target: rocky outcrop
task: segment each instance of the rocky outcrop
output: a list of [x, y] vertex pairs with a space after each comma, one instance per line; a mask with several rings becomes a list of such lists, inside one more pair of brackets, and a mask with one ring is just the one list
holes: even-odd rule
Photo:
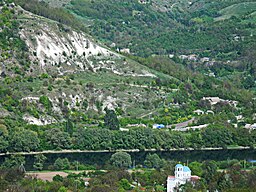
[[20, 29], [20, 36], [24, 41], [28, 47], [32, 63], [30, 72], [36, 74], [41, 73], [45, 73], [61, 75], [68, 73], [72, 73], [82, 71], [89, 71], [96, 72], [103, 69], [119, 75], [130, 76], [147, 76], [154, 77], [154, 74], [150, 73], [144, 66], [134, 67], [122, 56], [95, 42], [92, 37], [80, 31], [75, 31], [68, 27], [48, 19], [37, 16], [23, 10], [23, 19], [20, 19], [21, 26]]

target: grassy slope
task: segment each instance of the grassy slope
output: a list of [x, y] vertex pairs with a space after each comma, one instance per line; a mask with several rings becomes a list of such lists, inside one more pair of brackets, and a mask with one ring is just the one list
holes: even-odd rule
[[247, 16], [252, 13], [256, 11], [256, 2], [243, 2], [245, 3], [240, 3], [229, 6], [219, 11], [219, 14], [221, 14], [221, 16], [217, 18], [217, 20], [228, 19], [233, 16], [239, 17], [243, 16]]

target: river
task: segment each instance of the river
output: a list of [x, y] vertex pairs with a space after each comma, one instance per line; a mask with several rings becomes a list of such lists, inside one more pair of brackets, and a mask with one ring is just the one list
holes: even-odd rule
[[[152, 153], [150, 154], [156, 153], [162, 158], [166, 160], [173, 160], [183, 162], [187, 162], [197, 161], [201, 162], [205, 160], [213, 160], [217, 161], [226, 160], [236, 159], [241, 160], [249, 160], [256, 159], [256, 149], [229, 149], [227, 150], [202, 150], [180, 151], [172, 151], [142, 152], [144, 151], [138, 152], [129, 152], [132, 158], [136, 165], [143, 163], [148, 153]], [[68, 158], [70, 162], [77, 161], [85, 164], [94, 165], [100, 168], [107, 164], [111, 156], [115, 152], [84, 152], [82, 153], [59, 153], [55, 154], [51, 153], [49, 154], [44, 154], [47, 158], [44, 169], [47, 169], [49, 165], [52, 165], [57, 158]], [[25, 155], [26, 162], [25, 166], [26, 170], [33, 170], [34, 155]], [[5, 156], [0, 156], [0, 163], [3, 162], [7, 155]]]

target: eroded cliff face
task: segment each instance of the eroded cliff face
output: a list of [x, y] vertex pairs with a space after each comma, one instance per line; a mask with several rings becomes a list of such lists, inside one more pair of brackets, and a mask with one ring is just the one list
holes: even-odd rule
[[68, 73], [72, 73], [80, 71], [88, 71], [96, 72], [103, 69], [119, 75], [132, 76], [149, 76], [154, 77], [154, 75], [141, 66], [137, 67], [132, 66], [124, 57], [98, 44], [88, 35], [82, 32], [75, 31], [70, 28], [53, 21], [37, 16], [23, 10], [23, 16], [20, 20], [20, 38], [25, 41], [29, 51], [30, 58], [32, 62], [30, 72], [38, 74], [46, 72], [52, 74], [62, 75]]
[[[79, 119], [85, 114], [89, 116], [104, 114], [104, 109], [106, 108], [122, 111], [122, 115], [136, 116], [139, 113], [146, 113], [150, 110], [154, 110], [155, 106], [152, 103], [161, 97], [157, 91], [151, 89], [151, 83], [155, 81], [157, 76], [155, 72], [140, 64], [103, 46], [87, 34], [80, 31], [74, 30], [57, 22], [35, 15], [20, 8], [14, 5], [16, 19], [19, 24], [17, 36], [21, 39], [24, 44], [24, 50], [18, 52], [27, 57], [19, 57], [23, 60], [18, 60], [15, 55], [4, 61], [2, 67], [6, 76], [16, 78], [10, 78], [10, 84], [13, 79], [17, 79], [15, 89], [19, 90], [19, 95], [16, 96], [20, 103], [21, 115], [24, 121], [30, 124], [43, 125], [51, 124], [62, 121], [69, 115]], [[47, 97], [51, 105], [46, 107], [40, 100], [42, 96]]]

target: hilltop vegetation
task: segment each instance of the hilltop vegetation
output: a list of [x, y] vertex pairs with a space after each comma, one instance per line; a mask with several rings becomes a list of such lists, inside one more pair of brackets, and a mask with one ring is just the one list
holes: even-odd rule
[[[146, 4], [141, 4], [136, 0], [127, 2], [111, 1], [98, 1], [74, 0], [66, 7], [76, 14], [85, 18], [92, 20], [93, 24], [90, 28], [91, 34], [101, 39], [109, 45], [113, 42], [120, 48], [130, 48], [133, 54], [140, 56], [148, 56], [152, 54], [187, 53], [199, 53], [203, 55], [210, 55], [214, 57], [220, 54], [226, 54], [231, 55], [232, 59], [242, 56], [247, 49], [251, 48], [247, 43], [253, 43], [255, 38], [249, 36], [255, 33], [254, 26], [256, 22], [249, 17], [241, 18], [243, 20], [236, 20], [234, 17], [222, 22], [215, 22], [214, 19], [222, 15], [245, 16], [245, 13], [250, 13], [256, 11], [253, 2], [235, 5], [236, 8], [229, 10], [234, 13], [228, 13], [229, 8], [223, 9], [228, 6], [234, 6], [238, 1], [216, 1], [212, 2], [208, 1], [194, 1], [190, 5], [188, 1], [168, 1], [164, 2], [156, 1]], [[232, 39], [233, 34], [245, 37], [245, 42], [237, 42]], [[251, 11], [245, 12], [243, 10], [244, 5], [250, 6]], [[244, 21], [250, 20], [250, 25]], [[229, 55], [226, 59], [231, 59]]]
[[[146, 4], [141, 4], [136, 0], [130, 1], [125, 3], [113, 1], [96, 1], [74, 0], [65, 8], [85, 19], [92, 23], [88, 29], [94, 37], [95, 36], [110, 46], [114, 43], [114, 48], [120, 49], [125, 48], [129, 48], [132, 54], [141, 57], [149, 57], [154, 54], [159, 55], [164, 55], [173, 54], [177, 56], [182, 55], [196, 54], [200, 58], [206, 57], [215, 62], [214, 64], [202, 63], [198, 61], [194, 62], [188, 61], [189, 62], [175, 60], [175, 62], [184, 63], [191, 69], [203, 73], [213, 72], [217, 76], [229, 76], [229, 79], [241, 79], [243, 86], [251, 88], [255, 86], [255, 59], [255, 49], [256, 21], [253, 13], [255, 11], [255, 2], [227, 1], [193, 1], [190, 3], [187, 1], [152, 1]], [[228, 18], [224, 20], [220, 18]], [[250, 6], [250, 9], [245, 8]], [[244, 80], [242, 76], [246, 77]]]
[[29, 1], [23, 0], [14, 0], [14, 2], [18, 4], [26, 10], [34, 13], [35, 14], [51, 19], [66, 25], [70, 26], [75, 29], [85, 30], [85, 29], [84, 25], [80, 22], [71, 14], [67, 11], [63, 9], [56, 7], [52, 7], [43, 1], [33, 0]]
[[16, 71], [18, 73], [22, 72], [21, 71], [21, 70], [17, 65], [18, 62], [25, 69], [29, 67], [29, 63], [27, 63], [28, 57], [26, 53], [27, 49], [26, 44], [21, 39], [18, 34], [18, 28], [19, 25], [16, 19], [15, 20], [16, 16], [13, 10], [6, 7], [5, 7], [1, 9], [0, 20], [0, 50], [1, 54], [0, 56], [0, 60], [2, 63], [0, 73], [3, 78], [7, 75], [3, 69], [8, 68], [10, 64], [11, 65], [10, 67], [12, 71]]

